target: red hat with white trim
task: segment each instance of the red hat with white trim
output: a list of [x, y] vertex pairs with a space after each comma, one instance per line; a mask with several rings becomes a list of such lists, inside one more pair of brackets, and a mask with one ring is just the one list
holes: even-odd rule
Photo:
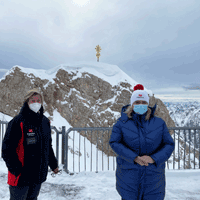
[[144, 88], [143, 85], [139, 84], [137, 84], [134, 88], [134, 92], [132, 94], [130, 104], [131, 102], [131, 107], [133, 103], [138, 100], [142, 100], [147, 102], [149, 105], [149, 97], [147, 92], [143, 90], [145, 89]]

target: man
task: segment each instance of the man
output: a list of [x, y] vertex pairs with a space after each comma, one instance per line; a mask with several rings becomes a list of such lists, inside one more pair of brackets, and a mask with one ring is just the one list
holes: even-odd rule
[[42, 93], [37, 89], [32, 90], [28, 91], [24, 99], [24, 103], [19, 114], [12, 119], [9, 123], [5, 134], [2, 146], [2, 156], [5, 162], [8, 169], [8, 181], [10, 193], [10, 200], [37, 200], [41, 186], [41, 185], [46, 179], [48, 171], [48, 165], [54, 173], [58, 173], [58, 163], [53, 151], [52, 146], [51, 132], [50, 123], [49, 119], [43, 115], [43, 107], [44, 99]]

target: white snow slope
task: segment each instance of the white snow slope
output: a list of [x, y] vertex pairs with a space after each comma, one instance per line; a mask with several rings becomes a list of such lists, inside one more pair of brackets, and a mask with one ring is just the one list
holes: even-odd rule
[[[17, 65], [11, 68], [0, 80], [0, 81], [4, 79], [6, 75], [10, 74], [14, 69], [16, 67], [20, 68], [22, 72], [29, 74], [31, 73], [38, 77], [42, 79], [47, 79], [51, 82], [54, 83], [53, 79], [59, 69], [63, 69], [69, 72], [74, 72], [75, 74], [77, 70], [79, 73], [73, 78], [76, 79], [80, 77], [81, 77], [81, 72], [88, 72], [110, 83], [112, 86], [117, 85], [121, 82], [127, 82], [131, 84], [133, 89], [133, 87], [138, 83], [120, 69], [117, 65], [113, 65], [105, 63], [93, 62], [75, 62], [73, 63], [63, 64], [51, 69], [47, 70], [39, 69], [25, 68]], [[150, 96], [152, 96], [152, 90], [147, 90], [144, 86], [144, 90], [147, 91]]]
[[[100, 151], [96, 152], [96, 146], [92, 144], [92, 172], [90, 172], [91, 162], [91, 143], [85, 138], [86, 156], [86, 173], [85, 170], [85, 163], [84, 140], [82, 136], [75, 132], [75, 139], [73, 136], [73, 132], [70, 132], [70, 137], [68, 145], [73, 149], [73, 140], [74, 138], [74, 151], [79, 150], [79, 135], [80, 137], [80, 150], [82, 155], [80, 158], [80, 173], [79, 170], [79, 158], [78, 153], [74, 154], [74, 161], [72, 152], [68, 150], [68, 168], [70, 172], [73, 172], [73, 160], [74, 162], [74, 171], [78, 173], [71, 176], [63, 171], [62, 175], [56, 175], [56, 178], [51, 177], [51, 172], [48, 173], [47, 180], [42, 185], [38, 200], [48, 200], [52, 199], [61, 200], [75, 199], [88, 200], [101, 200], [106, 198], [106, 200], [122, 200], [116, 189], [116, 180], [115, 176], [116, 164], [116, 160], [109, 156], [109, 171], [108, 168], [108, 157], [103, 154], [103, 171], [102, 168], [102, 154]], [[175, 167], [176, 170], [173, 170], [173, 163], [169, 163], [169, 171], [166, 167], [166, 194], [165, 199], [168, 200], [179, 199], [184, 200], [188, 199], [195, 200], [200, 199], [200, 191], [199, 187], [200, 181], [200, 169], [177, 170], [178, 166], [176, 162]], [[100, 63], [96, 63], [95, 67], [87, 70], [95, 75], [96, 71], [102, 72], [96, 75], [99, 77], [101, 75], [106, 81], [110, 80], [109, 76], [118, 76], [118, 79], [113, 80], [112, 84], [120, 82], [122, 79], [122, 75], [127, 78], [125, 79], [133, 85], [138, 84], [132, 80], [130, 81], [128, 76], [123, 72], [118, 70], [116, 65], [113, 70], [111, 67], [109, 72], [106, 67], [111, 66], [106, 64], [102, 71], [100, 68]], [[0, 158], [0, 200], [9, 200], [9, 190], [7, 182], [7, 168], [2, 158]], [[67, 130], [71, 127], [65, 119], [61, 117], [57, 110], [54, 110], [53, 119], [50, 124], [58, 129], [65, 125]], [[63, 166], [61, 163], [61, 135], [59, 141], [59, 168], [63, 170]], [[55, 132], [52, 136], [52, 145], [56, 156], [56, 136]], [[12, 117], [0, 113], [0, 120], [5, 121], [10, 121]], [[48, 75], [48, 79], [53, 77], [53, 75], [58, 68], [48, 71]], [[38, 76], [42, 74], [47, 74], [43, 69], [43, 72], [35, 70], [34, 73], [38, 74]], [[49, 118], [49, 114], [45, 111], [44, 115]], [[5, 126], [3, 131], [2, 126], [1, 129], [4, 135], [5, 133]], [[83, 65], [82, 66], [81, 70], [85, 69]], [[98, 154], [98, 165], [97, 162], [97, 152]], [[68, 65], [73, 68], [76, 66]], [[28, 68], [20, 68], [24, 70]], [[97, 169], [98, 173], [94, 173]], [[27, 69], [31, 72], [32, 69]], [[169, 160], [172, 160], [172, 155]], [[176, 148], [175, 152], [177, 152]]]

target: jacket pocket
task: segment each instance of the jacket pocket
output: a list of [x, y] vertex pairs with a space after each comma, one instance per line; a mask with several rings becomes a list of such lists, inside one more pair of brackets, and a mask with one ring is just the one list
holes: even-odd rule
[[138, 168], [137, 163], [135, 161], [132, 163], [129, 162], [119, 157], [117, 157], [117, 164], [118, 164], [120, 168], [127, 169], [129, 169]]
[[[165, 170], [162, 165], [156, 166], [155, 163], [149, 163], [149, 166], [147, 168], [148, 170], [153, 171], [157, 173], [163, 173]], [[163, 163], [164, 165], [166, 164], [164, 163]]]

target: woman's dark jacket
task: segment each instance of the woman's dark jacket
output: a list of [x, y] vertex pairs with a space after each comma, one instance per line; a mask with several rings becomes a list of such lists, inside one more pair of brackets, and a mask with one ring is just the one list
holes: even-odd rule
[[58, 167], [58, 163], [53, 151], [52, 146], [51, 132], [50, 123], [49, 119], [43, 115], [43, 105], [40, 110], [40, 113], [36, 113], [31, 110], [26, 102], [25, 102], [21, 109], [20, 113], [11, 120], [8, 124], [4, 138], [2, 146], [2, 156], [5, 162], [8, 169], [8, 184], [12, 186], [21, 186], [28, 185], [34, 183], [39, 184], [45, 181], [47, 176], [48, 170], [48, 165], [53, 170]]

